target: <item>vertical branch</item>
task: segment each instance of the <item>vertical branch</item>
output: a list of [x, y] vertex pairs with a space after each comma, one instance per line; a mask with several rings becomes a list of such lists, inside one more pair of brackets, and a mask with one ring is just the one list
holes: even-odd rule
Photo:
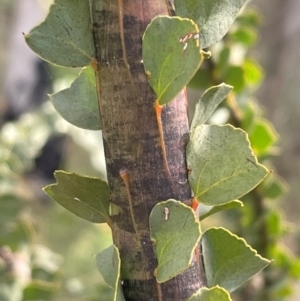
[[[91, 0], [94, 35], [99, 78], [97, 78], [99, 86], [104, 143], [108, 177], [111, 193], [113, 229], [113, 239], [120, 252], [121, 262], [121, 279], [126, 300], [169, 301], [181, 301], [186, 300], [205, 283], [203, 271], [199, 271], [195, 260], [186, 272], [158, 286], [153, 273], [157, 263], [150, 238], [149, 221], [150, 212], [156, 203], [172, 198], [179, 200], [191, 199], [191, 192], [188, 184], [185, 157], [185, 150], [189, 132], [185, 93], [181, 92], [171, 104], [165, 107], [160, 117], [164, 125], [165, 159], [159, 144], [160, 135], [153, 107], [155, 96], [147, 81], [142, 62], [142, 37], [147, 26], [156, 15], [167, 15], [171, 8], [169, 2], [164, 0]], [[168, 162], [169, 176], [165, 171], [164, 162]], [[124, 174], [124, 170], [130, 170], [130, 188], [128, 175]]]

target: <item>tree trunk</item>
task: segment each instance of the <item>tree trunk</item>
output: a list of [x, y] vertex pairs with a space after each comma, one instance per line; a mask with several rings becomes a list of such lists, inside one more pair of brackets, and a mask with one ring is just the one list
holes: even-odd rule
[[169, 174], [165, 167], [162, 150], [159, 140], [159, 132], [154, 109], [155, 95], [148, 84], [142, 62], [142, 37], [146, 27], [155, 16], [170, 14], [171, 10], [167, 0], [92, 0], [92, 17], [98, 65], [98, 84], [105, 150], [108, 178], [111, 189], [112, 217], [114, 222], [113, 233], [113, 241], [120, 251], [121, 263], [121, 277], [125, 299], [129, 301], [135, 300], [142, 301], [181, 301], [185, 300], [205, 284], [202, 264], [195, 259], [189, 269], [182, 274], [161, 285], [157, 284], [153, 272], [157, 265], [149, 232], [149, 216], [153, 206], [157, 203], [171, 198], [187, 202], [191, 197], [191, 191], [188, 184], [185, 157], [185, 150], [189, 137], [186, 94], [183, 90], [173, 102], [162, 110], [162, 120], [167, 163], [169, 168]]

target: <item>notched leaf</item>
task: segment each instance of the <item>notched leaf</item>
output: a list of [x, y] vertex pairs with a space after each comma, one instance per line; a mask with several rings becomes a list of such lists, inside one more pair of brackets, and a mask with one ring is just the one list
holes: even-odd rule
[[109, 210], [110, 196], [110, 190], [108, 184], [104, 181], [98, 178], [83, 176], [74, 173], [70, 173], [62, 171], [56, 171], [54, 175], [58, 183], [44, 187], [43, 190], [53, 199], [69, 211], [77, 216], [94, 223], [106, 223], [110, 224]]
[[279, 136], [273, 126], [268, 120], [261, 118], [257, 118], [254, 122], [254, 123], [249, 133], [249, 138], [256, 154], [261, 155], [266, 153], [271, 150], [274, 145], [277, 141]]
[[114, 291], [114, 297], [113, 301], [125, 301], [120, 281], [120, 272], [121, 264], [119, 252], [115, 245], [111, 245], [111, 246], [103, 250], [96, 255], [96, 259], [97, 267], [102, 276], [105, 281]]
[[174, 2], [176, 15], [186, 18], [190, 18], [196, 22], [200, 30], [200, 37], [201, 45], [204, 49], [214, 44], [223, 38], [223, 37], [228, 31], [233, 22], [241, 8], [245, 4], [246, 0], [175, 0]]
[[191, 20], [177, 17], [159, 16], [152, 20], [145, 32], [143, 38], [143, 61], [146, 74], [150, 85], [156, 94], [158, 105], [164, 105], [173, 100], [176, 96], [188, 83], [192, 78], [200, 66], [202, 59], [202, 55], [199, 43], [199, 31], [197, 25]]
[[204, 92], [199, 101], [196, 105], [195, 110], [194, 116], [192, 120], [191, 127], [191, 136], [192, 134], [197, 125], [204, 124], [216, 109], [221, 102], [226, 98], [232, 89], [233, 87], [223, 83], [219, 85], [211, 87]]
[[251, 150], [249, 140], [245, 132], [230, 125], [221, 126], [219, 125], [200, 125], [195, 128], [187, 147], [187, 164], [190, 171], [188, 176], [190, 185], [198, 201], [206, 205], [220, 205], [239, 198], [250, 191], [262, 181], [269, 173], [268, 169], [259, 163]]
[[32, 50], [45, 60], [51, 63], [67, 67], [82, 67], [92, 64], [94, 53], [94, 45], [92, 33], [90, 26], [90, 19], [89, 2], [80, 0], [56, 0], [54, 4], [50, 8], [49, 13], [45, 21], [31, 30], [25, 37], [27, 43]]
[[155, 271], [157, 282], [162, 283], [172, 278], [181, 273], [189, 267], [192, 261], [192, 258], [200, 237], [200, 225], [193, 210], [189, 207], [178, 201], [174, 200], [168, 200], [157, 204], [153, 209], [150, 215], [150, 232], [151, 238], [154, 242], [154, 249], [158, 262], [158, 266]]
[[240, 238], [223, 228], [211, 228], [204, 232], [201, 239], [203, 259], [205, 268], [207, 283], [208, 287], [212, 287], [218, 285], [231, 292], [233, 291], [248, 280], [257, 273], [268, 265], [270, 261], [258, 255], [256, 251], [249, 246], [244, 239]]
[[204, 287], [198, 290], [188, 301], [232, 301], [228, 292], [224, 289], [218, 286], [214, 286], [216, 287], [208, 288]]
[[286, 183], [284, 179], [273, 173], [267, 180], [263, 182], [263, 184], [258, 187], [258, 188], [260, 192], [264, 197], [265, 198], [276, 199], [281, 197], [287, 192], [289, 188], [287, 183]]
[[80, 128], [91, 130], [101, 130], [102, 126], [99, 111], [98, 104], [98, 100], [96, 90], [96, 82], [93, 67], [85, 67], [81, 72], [77, 78], [72, 84], [71, 87], [54, 94], [50, 95], [51, 102], [60, 115], [67, 121], [72, 124]]
[[215, 206], [209, 206], [202, 204], [199, 205], [199, 216], [200, 220], [202, 220], [216, 213], [226, 210], [232, 209], [239, 208], [244, 206], [242, 202], [238, 200], [234, 200], [232, 201], [221, 205]]

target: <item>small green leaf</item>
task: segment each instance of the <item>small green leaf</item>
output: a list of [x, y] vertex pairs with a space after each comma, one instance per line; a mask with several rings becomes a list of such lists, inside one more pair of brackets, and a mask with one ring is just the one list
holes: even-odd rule
[[200, 236], [200, 225], [193, 210], [189, 207], [178, 201], [172, 200], [169, 200], [159, 203], [154, 207], [150, 215], [150, 234], [154, 244], [154, 248], [158, 262], [158, 266], [156, 270], [156, 274], [157, 282], [162, 283], [172, 278], [181, 273], [189, 267], [191, 263], [194, 251], [198, 243]]
[[267, 179], [258, 187], [259, 191], [263, 194], [264, 198], [276, 199], [280, 197], [286, 193], [288, 189], [288, 184], [280, 177], [278, 175], [272, 174], [272, 176]]
[[23, 293], [23, 298], [20, 300], [51, 300], [55, 295], [59, 289], [59, 285], [55, 283], [52, 282], [40, 281], [35, 280], [30, 283], [24, 288]]
[[197, 200], [201, 203], [208, 205], [220, 205], [236, 199], [247, 193], [260, 183], [268, 174], [269, 172], [263, 165], [259, 164], [250, 147], [249, 141], [245, 132], [230, 125], [221, 126], [217, 125], [200, 125], [195, 129], [187, 148], [187, 164], [190, 171], [189, 176], [189, 182]]
[[274, 265], [279, 268], [283, 270], [292, 272], [292, 267], [295, 267], [298, 263], [299, 265], [299, 259], [293, 255], [291, 251], [286, 247], [278, 244], [272, 248], [270, 254], [274, 260]]
[[257, 27], [262, 24], [262, 18], [263, 18], [258, 10], [249, 9], [248, 7], [242, 14], [240, 14], [235, 21], [242, 25], [248, 26]]
[[272, 290], [271, 296], [272, 300], [282, 300], [287, 299], [287, 298], [292, 296], [295, 295], [295, 289], [291, 281], [287, 281], [287, 279], [284, 279], [282, 282], [278, 283], [277, 284]]
[[110, 287], [114, 289], [114, 297], [113, 301], [125, 301], [120, 281], [120, 273], [121, 263], [120, 259], [119, 252], [116, 246], [112, 245], [111, 246], [99, 252], [96, 256], [97, 267], [102, 276], [105, 281]]
[[54, 175], [58, 183], [44, 187], [43, 190], [53, 199], [68, 210], [79, 217], [80, 217], [94, 223], [100, 223], [109, 222], [110, 218], [109, 217], [110, 190], [108, 184], [100, 179], [78, 175], [74, 173], [69, 173], [62, 171], [56, 171]]
[[89, 2], [80, 0], [56, 0], [54, 4], [51, 7], [46, 20], [36, 27], [31, 30], [29, 34], [25, 35], [26, 41], [30, 48], [45, 60], [51, 63], [67, 67], [83, 67], [88, 65], [92, 62], [94, 55], [94, 45], [92, 32], [90, 26], [90, 17]]
[[225, 99], [232, 89], [232, 87], [223, 83], [217, 86], [214, 86], [206, 90], [201, 97], [198, 103], [196, 104], [194, 116], [192, 120], [191, 127], [191, 135], [193, 135], [193, 133], [196, 127], [201, 124], [204, 124], [216, 109], [221, 102]]
[[256, 103], [250, 100], [245, 104], [245, 106], [243, 109], [242, 127], [246, 132], [250, 132], [255, 122], [256, 117], [260, 115], [260, 111]]
[[231, 292], [233, 291], [257, 273], [268, 265], [270, 261], [262, 257], [246, 243], [244, 239], [238, 237], [227, 230], [222, 228], [209, 228], [203, 235], [201, 240], [202, 242], [202, 247], [203, 257], [208, 287], [212, 287], [218, 285]]
[[233, 200], [233, 201], [226, 203], [222, 205], [214, 206], [209, 206], [202, 204], [200, 204], [199, 212], [199, 216], [200, 220], [202, 220], [209, 216], [210, 216], [221, 211], [237, 208], [243, 207], [244, 206], [242, 202], [238, 200]]
[[246, 0], [176, 0], [174, 1], [176, 14], [179, 16], [192, 19], [196, 22], [200, 30], [200, 37], [201, 45], [204, 49], [214, 44], [223, 38], [223, 36], [227, 33], [235, 18], [238, 13], [246, 1]]
[[279, 211], [270, 211], [265, 218], [265, 222], [267, 227], [267, 232], [269, 236], [269, 237], [278, 238], [278, 240], [284, 231], [284, 228], [282, 224], [282, 219], [281, 215]]
[[202, 59], [198, 36], [199, 32], [197, 25], [191, 20], [174, 17], [161, 16], [154, 19], [148, 26], [143, 37], [143, 60], [144, 66], [148, 79], [150, 85], [156, 93], [158, 105], [164, 105], [173, 100], [176, 96], [188, 83], [192, 78], [200, 66]]
[[264, 73], [262, 68], [256, 60], [247, 58], [249, 59], [245, 59], [243, 66], [245, 73], [245, 79], [247, 83], [248, 84], [254, 86], [252, 85], [257, 85], [262, 81], [264, 77]]
[[252, 46], [256, 41], [257, 39], [257, 32], [252, 29], [248, 27], [239, 27], [237, 30], [230, 35], [233, 41], [239, 43], [243, 44], [248, 47]]
[[275, 144], [278, 139], [278, 135], [272, 124], [267, 120], [262, 118], [258, 119], [256, 119], [254, 124], [249, 134], [249, 138], [254, 151], [257, 154], [261, 154], [265, 153]]
[[62, 117], [67, 121], [76, 126], [80, 128], [91, 130], [100, 130], [102, 127], [99, 112], [98, 106], [98, 102], [96, 90], [96, 83], [95, 78], [94, 71], [92, 67], [85, 67], [81, 72], [77, 79], [72, 83], [71, 87], [49, 96], [55, 108]]
[[224, 76], [226, 82], [234, 87], [234, 91], [237, 92], [239, 92], [244, 89], [245, 85], [245, 73], [244, 69], [240, 66], [230, 66], [227, 70], [226, 74]]
[[204, 287], [198, 290], [188, 301], [232, 301], [228, 292], [224, 289], [218, 286], [214, 286], [216, 287], [208, 288]]
[[299, 279], [300, 277], [300, 259], [296, 257], [293, 256], [292, 260], [292, 264], [289, 268], [289, 273], [293, 279]]

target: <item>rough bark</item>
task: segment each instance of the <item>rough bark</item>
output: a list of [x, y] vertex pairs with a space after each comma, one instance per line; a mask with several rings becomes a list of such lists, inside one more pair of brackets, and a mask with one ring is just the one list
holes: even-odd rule
[[155, 16], [170, 14], [171, 10], [167, 0], [92, 0], [92, 18], [98, 65], [98, 85], [100, 97], [100, 106], [103, 125], [103, 133], [108, 179], [111, 189], [112, 217], [114, 222], [113, 239], [120, 252], [122, 265], [121, 270], [121, 279], [126, 300], [183, 301], [204, 285], [203, 267], [194, 260], [189, 270], [161, 285], [156, 284], [153, 272], [157, 264], [149, 234], [149, 214], [156, 203], [171, 198], [187, 202], [191, 197], [191, 192], [188, 184], [185, 157], [185, 149], [189, 136], [189, 131], [186, 106], [186, 96], [184, 91], [170, 104], [163, 109], [162, 118], [167, 160], [171, 177], [168, 174], [164, 166], [162, 151], [159, 141], [159, 132], [154, 110], [155, 95], [147, 82], [142, 62], [142, 37], [146, 27]]

